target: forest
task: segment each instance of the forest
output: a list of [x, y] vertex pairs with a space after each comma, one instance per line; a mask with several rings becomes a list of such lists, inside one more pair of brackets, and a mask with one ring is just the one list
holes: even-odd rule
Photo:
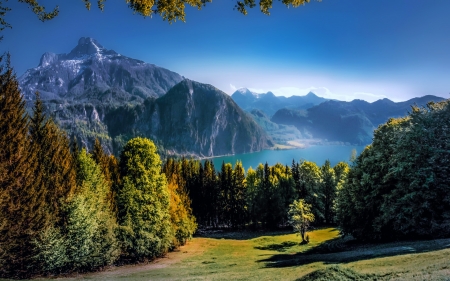
[[118, 158], [104, 152], [98, 140], [91, 152], [79, 148], [76, 141], [65, 133], [46, 115], [38, 93], [31, 113], [27, 113], [16, 77], [6, 57], [2, 57], [0, 75], [0, 277], [25, 278], [38, 275], [93, 271], [112, 264], [118, 265], [152, 260], [186, 243], [199, 228], [219, 228], [239, 230], [273, 229], [290, 227], [289, 212], [291, 204], [300, 200], [311, 206], [315, 226], [337, 225], [343, 235], [351, 235], [359, 240], [382, 241], [450, 236], [450, 141], [450, 102], [429, 103], [425, 108], [412, 107], [408, 116], [391, 120], [375, 129], [373, 143], [349, 164], [342, 162], [332, 168], [327, 160], [322, 166], [307, 161], [293, 162], [291, 166], [261, 164], [254, 169], [244, 170], [241, 163], [223, 163], [218, 173], [212, 162], [187, 159], [161, 159], [152, 140], [138, 137], [128, 141]]

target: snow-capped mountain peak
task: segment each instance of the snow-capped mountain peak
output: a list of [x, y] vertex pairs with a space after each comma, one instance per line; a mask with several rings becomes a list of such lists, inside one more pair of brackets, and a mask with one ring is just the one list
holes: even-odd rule
[[116, 52], [106, 50], [99, 42], [92, 38], [88, 37], [81, 37], [78, 42], [78, 44], [68, 55], [67, 53], [66, 59], [70, 59], [83, 58], [94, 55], [99, 55], [116, 54]]
[[18, 80], [24, 97], [29, 100], [33, 99], [36, 91], [41, 92], [41, 98], [56, 100], [69, 96], [73, 98], [84, 98], [88, 95], [97, 97], [114, 91], [114, 96], [126, 97], [126, 99], [153, 97], [161, 96], [174, 85], [183, 79], [180, 75], [163, 68], [121, 55], [112, 50], [105, 49], [95, 38], [83, 37], [78, 40], [78, 44], [67, 54], [43, 53], [38, 67], [27, 70]]

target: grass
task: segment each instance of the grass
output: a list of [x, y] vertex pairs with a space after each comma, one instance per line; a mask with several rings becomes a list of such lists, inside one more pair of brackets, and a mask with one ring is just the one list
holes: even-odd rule
[[132, 265], [120, 267], [113, 267], [101, 272], [69, 277], [65, 280], [87, 279], [92, 280], [256, 280], [260, 281], [267, 280], [384, 280], [450, 280], [450, 239], [380, 244], [358, 244], [348, 239], [339, 238], [337, 229], [325, 228], [309, 232], [310, 244], [300, 245], [300, 237], [292, 233], [283, 232], [263, 233], [219, 233], [205, 237], [197, 237], [175, 252], [169, 254], [165, 257], [148, 264]]

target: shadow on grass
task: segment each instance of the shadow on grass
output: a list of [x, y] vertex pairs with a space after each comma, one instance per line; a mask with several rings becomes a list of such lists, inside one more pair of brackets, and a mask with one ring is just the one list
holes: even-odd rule
[[265, 246], [258, 246], [254, 247], [255, 249], [264, 250], [269, 250], [281, 252], [285, 252], [288, 249], [294, 246], [299, 245], [299, 243], [291, 241], [284, 241], [286, 242], [270, 244]]
[[246, 231], [220, 230], [210, 230], [206, 231], [202, 230], [198, 231], [193, 237], [199, 237], [219, 239], [234, 240], [248, 240], [265, 236], [281, 236], [290, 234], [294, 233], [290, 228], [285, 230], [267, 231], [252, 231], [244, 230]]
[[450, 239], [441, 239], [437, 240], [397, 242], [378, 244], [367, 244], [359, 243], [352, 239], [345, 239], [340, 237], [328, 241], [306, 251], [295, 254], [275, 254], [268, 258], [258, 260], [259, 263], [265, 263], [265, 268], [277, 268], [299, 266], [318, 262], [322, 262], [326, 264], [331, 264], [346, 263], [383, 257], [388, 257], [416, 253], [423, 253], [450, 248]]

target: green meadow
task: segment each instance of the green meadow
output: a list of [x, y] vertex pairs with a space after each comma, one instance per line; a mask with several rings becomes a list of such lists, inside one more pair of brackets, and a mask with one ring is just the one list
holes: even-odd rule
[[242, 232], [209, 234], [205, 237], [195, 237], [186, 245], [162, 258], [146, 264], [130, 265], [108, 268], [101, 272], [61, 277], [67, 280], [220, 280], [380, 280], [450, 280], [450, 248], [450, 239], [379, 244], [361, 244], [347, 238], [341, 238], [337, 229], [331, 228], [324, 228], [309, 232], [310, 244], [300, 245], [300, 237], [293, 233], [283, 232], [260, 233]]

